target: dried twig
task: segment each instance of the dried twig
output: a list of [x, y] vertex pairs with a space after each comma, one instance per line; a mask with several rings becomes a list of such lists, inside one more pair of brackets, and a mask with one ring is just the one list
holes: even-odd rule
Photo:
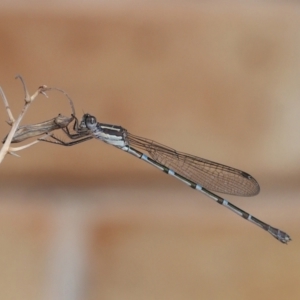
[[[69, 125], [74, 118], [75, 114], [75, 110], [71, 99], [66, 92], [60, 89], [56, 88], [49, 88], [44, 85], [39, 87], [37, 91], [31, 96], [30, 96], [24, 81], [22, 77], [19, 74], [16, 78], [20, 79], [23, 85], [25, 96], [25, 104], [17, 120], [15, 120], [11, 111], [7, 100], [0, 86], [0, 92], [6, 109], [10, 120], [6, 122], [12, 126], [11, 130], [4, 140], [3, 139], [4, 144], [0, 152], [0, 164], [7, 153], [18, 156], [15, 152], [25, 149], [39, 142], [39, 139], [27, 144], [20, 147], [11, 147], [10, 144], [15, 143], [21, 142], [29, 138], [39, 136], [44, 134], [46, 136], [47, 133], [57, 129], [63, 128]], [[69, 100], [72, 111], [72, 117], [68, 118], [59, 114], [57, 117], [50, 120], [32, 125], [19, 126], [20, 123], [30, 105], [36, 97], [40, 94], [42, 94], [47, 97], [46, 92], [50, 90], [56, 90], [62, 92]]]

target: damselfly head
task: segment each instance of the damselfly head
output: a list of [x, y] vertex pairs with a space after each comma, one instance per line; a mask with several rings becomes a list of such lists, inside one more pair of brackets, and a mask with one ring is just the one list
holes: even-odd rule
[[82, 122], [84, 122], [85, 126], [86, 127], [90, 130], [94, 130], [92, 129], [96, 128], [97, 124], [97, 119], [95, 117], [88, 114], [85, 114], [83, 117]]

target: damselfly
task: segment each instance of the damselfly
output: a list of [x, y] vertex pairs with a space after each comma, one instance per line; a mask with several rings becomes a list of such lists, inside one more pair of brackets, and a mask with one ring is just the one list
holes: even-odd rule
[[[99, 123], [94, 116], [85, 113], [80, 123], [77, 118], [73, 116], [75, 120], [73, 127], [75, 133], [71, 133], [68, 127], [62, 129], [72, 141], [66, 142], [58, 138], [53, 134], [49, 135], [50, 140], [42, 137], [40, 140], [66, 146], [71, 146], [94, 138], [116, 147], [148, 163], [166, 173], [178, 179], [192, 188], [201, 192], [218, 203], [224, 206], [245, 219], [251, 222], [270, 233], [274, 237], [285, 244], [291, 240], [290, 236], [284, 232], [269, 225], [263, 222], [217, 195], [211, 192], [212, 191], [233, 195], [242, 196], [253, 196], [259, 193], [260, 189], [259, 185], [255, 179], [249, 174], [237, 169], [191, 155], [180, 152], [151, 140], [133, 135], [121, 126]], [[147, 152], [149, 156], [143, 153], [143, 150]]]

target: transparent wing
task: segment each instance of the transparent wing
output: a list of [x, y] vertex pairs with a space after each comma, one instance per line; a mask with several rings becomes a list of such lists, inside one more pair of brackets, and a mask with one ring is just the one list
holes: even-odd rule
[[260, 189], [259, 185], [255, 179], [250, 175], [240, 170], [224, 165], [198, 157], [180, 152], [151, 140], [146, 139], [141, 137], [135, 136], [127, 132], [127, 140], [129, 145], [148, 152], [149, 157], [194, 182], [211, 191], [233, 195], [242, 196], [253, 196], [259, 193]]

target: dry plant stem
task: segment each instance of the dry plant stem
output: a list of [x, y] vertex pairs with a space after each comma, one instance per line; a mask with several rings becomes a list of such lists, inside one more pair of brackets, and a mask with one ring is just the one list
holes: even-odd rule
[[[9, 154], [12, 150], [13, 151], [10, 147], [11, 142], [16, 131], [21, 121], [30, 105], [36, 97], [40, 94], [47, 96], [45, 93], [49, 89], [45, 86], [43, 86], [39, 87], [37, 91], [31, 96], [29, 94], [24, 81], [22, 77], [19, 75], [15, 78], [19, 78], [22, 82], [24, 88], [25, 94], [25, 104], [17, 120], [14, 120], [14, 118], [11, 112], [9, 107], [8, 102], [1, 88], [1, 92], [5, 106], [9, 116], [9, 124], [12, 124], [12, 127], [2, 148], [0, 152], [0, 164], [8, 152]], [[22, 148], [21, 150], [33, 145], [33, 144], [35, 144], [34, 142], [19, 148]], [[16, 147], [14, 151], [18, 151]]]
[[1, 96], [2, 98], [6, 109], [9, 117], [9, 121], [6, 122], [10, 125], [12, 125], [15, 121], [15, 120], [13, 116], [9, 106], [8, 101], [1, 87], [0, 86], [0, 90]]

